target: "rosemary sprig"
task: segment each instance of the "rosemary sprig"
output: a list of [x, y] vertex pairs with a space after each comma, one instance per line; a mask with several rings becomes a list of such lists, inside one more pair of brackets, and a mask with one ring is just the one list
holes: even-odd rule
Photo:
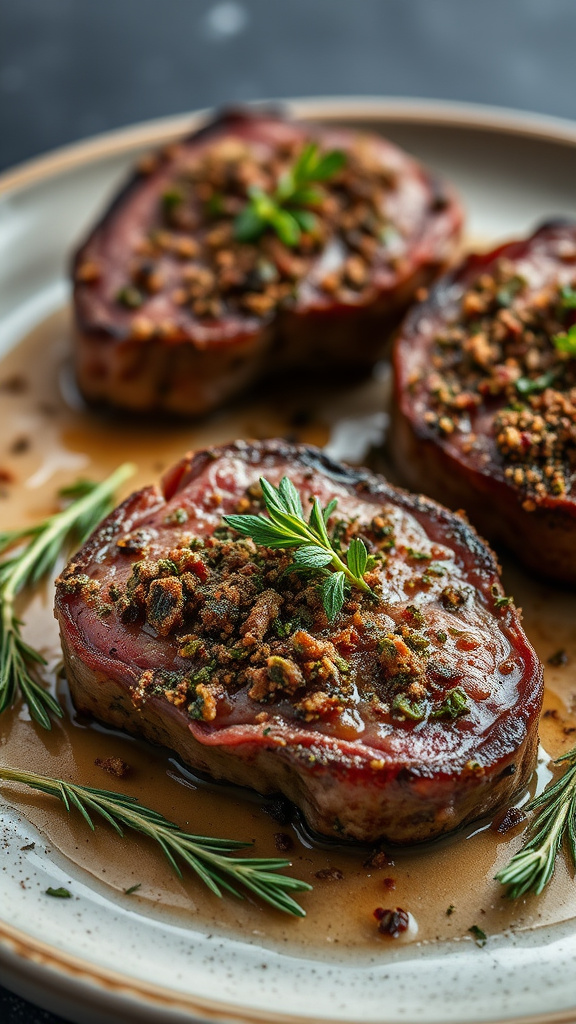
[[553, 763], [566, 764], [567, 768], [557, 781], [548, 785], [541, 795], [532, 800], [524, 809], [528, 811], [541, 809], [528, 828], [527, 840], [506, 866], [497, 873], [496, 879], [508, 888], [507, 893], [513, 900], [530, 892], [539, 895], [552, 878], [557, 857], [566, 836], [568, 850], [572, 864], [576, 868], [576, 746]]
[[251, 537], [256, 544], [276, 549], [296, 548], [293, 563], [296, 570], [322, 575], [324, 579], [321, 589], [322, 600], [328, 619], [332, 622], [343, 607], [347, 586], [351, 585], [375, 598], [374, 593], [364, 579], [365, 573], [375, 565], [375, 559], [370, 556], [363, 541], [358, 538], [352, 539], [345, 555], [337, 550], [327, 531], [327, 522], [338, 505], [335, 498], [323, 509], [318, 498], [314, 498], [308, 522], [304, 519], [300, 495], [292, 482], [285, 476], [277, 488], [261, 476], [260, 481], [268, 517], [245, 514], [224, 516], [224, 521], [242, 535]]
[[238, 886], [242, 886], [278, 910], [299, 917], [305, 917], [305, 912], [289, 893], [307, 891], [313, 887], [302, 880], [278, 873], [281, 869], [292, 866], [289, 860], [277, 858], [234, 857], [229, 855], [252, 844], [248, 842], [215, 838], [187, 833], [153, 809], [143, 806], [132, 796], [70, 783], [55, 778], [0, 765], [0, 779], [21, 784], [61, 800], [69, 813], [73, 807], [80, 813], [90, 828], [94, 831], [93, 815], [99, 815], [123, 838], [125, 827], [146, 836], [159, 845], [176, 874], [182, 878], [180, 861], [194, 872], [216, 896], [222, 897], [224, 892], [243, 898]]
[[302, 233], [314, 230], [317, 218], [309, 208], [316, 206], [323, 200], [323, 192], [313, 184], [328, 181], [344, 166], [346, 159], [344, 153], [334, 150], [321, 154], [316, 143], [312, 142], [304, 147], [293, 166], [281, 176], [272, 195], [255, 185], [248, 188], [248, 202], [236, 218], [234, 224], [234, 235], [239, 241], [254, 242], [268, 229], [272, 229], [285, 245], [292, 247], [298, 244]]
[[47, 663], [41, 653], [24, 641], [21, 631], [22, 623], [15, 609], [17, 597], [24, 588], [35, 585], [53, 570], [61, 553], [74, 541], [80, 545], [112, 506], [113, 493], [135, 471], [133, 466], [126, 464], [117, 469], [108, 479], [99, 484], [83, 480], [61, 491], [59, 496], [68, 503], [63, 510], [30, 527], [0, 533], [0, 554], [21, 546], [19, 551], [0, 560], [0, 713], [12, 704], [19, 690], [32, 716], [45, 729], [51, 729], [50, 713], [62, 717], [62, 711], [57, 701], [42, 685], [38, 677], [39, 668]]

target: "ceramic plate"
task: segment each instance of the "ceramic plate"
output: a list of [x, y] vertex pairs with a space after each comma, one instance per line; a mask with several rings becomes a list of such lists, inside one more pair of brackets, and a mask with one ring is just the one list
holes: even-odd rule
[[[492, 936], [482, 950], [468, 937], [449, 942], [375, 943], [373, 949], [338, 951], [327, 944], [315, 951], [260, 944], [257, 934], [232, 937], [162, 908], [122, 897], [62, 856], [19, 806], [0, 802], [0, 980], [9, 987], [68, 1018], [90, 1022], [115, 1021], [309, 1022], [464, 1022], [514, 1020], [571, 1021], [576, 1014], [576, 929], [569, 912], [553, 926], [529, 928]], [[310, 100], [287, 104], [294, 116], [361, 126], [383, 132], [453, 181], [468, 207], [470, 237], [484, 244], [528, 231], [542, 218], [576, 213], [576, 126], [564, 122], [466, 106], [404, 101]], [[66, 266], [71, 250], [139, 153], [190, 128], [201, 116], [162, 121], [105, 136], [28, 164], [0, 178], [0, 355], [9, 351], [41, 324], [55, 321], [68, 300]], [[356, 462], [384, 430], [387, 418], [372, 396], [364, 409], [342, 403], [326, 417], [330, 453]], [[24, 484], [28, 489], [86, 468], [72, 445], [45, 459]], [[193, 442], [224, 439], [228, 421], [217, 418], [194, 435]], [[72, 886], [75, 902], [38, 898], [50, 884]], [[22, 405], [22, 430], [42, 430], [30, 410]], [[60, 344], [68, 344], [64, 320], [58, 320]], [[564, 640], [570, 644], [573, 627], [568, 621]]]

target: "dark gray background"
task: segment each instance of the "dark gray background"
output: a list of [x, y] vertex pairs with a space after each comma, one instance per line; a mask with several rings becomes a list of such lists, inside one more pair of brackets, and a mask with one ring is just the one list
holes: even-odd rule
[[[384, 95], [466, 100], [576, 117], [576, 3], [572, 0], [0, 0], [0, 167], [5, 168], [54, 147], [133, 122], [207, 106], [261, 98], [312, 95]], [[54, 1024], [56, 1019], [0, 990], [0, 1021], [4, 1024]]]
[[0, 0], [0, 165], [5, 167], [58, 145], [136, 121], [210, 105], [273, 96], [368, 94], [447, 98], [497, 104], [573, 117], [576, 112], [576, 5], [573, 0], [219, 0]]

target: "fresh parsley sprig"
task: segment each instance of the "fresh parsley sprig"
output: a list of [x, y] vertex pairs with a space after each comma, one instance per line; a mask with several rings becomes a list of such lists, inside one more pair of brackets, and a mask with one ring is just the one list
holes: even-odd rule
[[267, 229], [273, 230], [284, 244], [290, 247], [297, 246], [303, 232], [313, 231], [316, 224], [316, 217], [310, 208], [318, 205], [323, 200], [323, 192], [313, 185], [330, 180], [345, 164], [346, 158], [343, 152], [334, 150], [321, 154], [316, 143], [312, 142], [304, 147], [293, 166], [281, 176], [274, 191], [270, 194], [257, 186], [249, 187], [247, 204], [236, 217], [234, 224], [234, 234], [237, 241], [256, 242]]
[[292, 565], [296, 570], [315, 573], [325, 577], [320, 591], [328, 620], [333, 621], [341, 610], [344, 603], [347, 586], [351, 585], [375, 598], [373, 592], [363, 577], [375, 563], [361, 538], [353, 538], [345, 555], [336, 549], [327, 532], [327, 524], [337, 505], [337, 499], [332, 499], [324, 509], [318, 498], [314, 497], [308, 522], [304, 517], [299, 493], [290, 479], [284, 476], [277, 488], [262, 476], [260, 480], [268, 516], [244, 514], [223, 516], [224, 521], [239, 533], [252, 538], [256, 544], [275, 549], [296, 549]]
[[308, 891], [313, 887], [304, 881], [277, 872], [292, 865], [289, 860], [274, 858], [235, 857], [230, 855], [251, 845], [247, 842], [214, 838], [187, 833], [153, 809], [140, 805], [136, 798], [123, 794], [70, 783], [55, 778], [0, 765], [0, 779], [21, 784], [61, 800], [69, 813], [73, 808], [80, 813], [91, 830], [95, 830], [93, 815], [99, 815], [123, 838], [125, 827], [147, 837], [159, 845], [177, 876], [182, 877], [180, 862], [194, 872], [216, 896], [222, 897], [224, 892], [243, 898], [238, 886], [242, 886], [275, 908], [293, 916], [304, 917], [305, 913], [289, 892]]
[[17, 550], [0, 561], [0, 713], [12, 704], [19, 690], [32, 716], [45, 729], [51, 729], [50, 713], [61, 717], [62, 711], [57, 701], [43, 686], [39, 678], [39, 671], [46, 662], [41, 653], [24, 641], [21, 631], [22, 623], [16, 611], [16, 600], [21, 591], [37, 584], [53, 570], [61, 554], [73, 541], [80, 545], [111, 508], [114, 492], [134, 471], [133, 465], [125, 464], [117, 469], [108, 479], [99, 484], [84, 480], [60, 492], [60, 497], [68, 503], [63, 510], [30, 527], [0, 533], [0, 554]]
[[556, 782], [548, 785], [542, 794], [530, 802], [524, 810], [530, 811], [540, 809], [528, 829], [526, 842], [505, 867], [498, 872], [495, 879], [508, 887], [507, 894], [514, 899], [531, 892], [539, 895], [552, 878], [557, 858], [565, 837], [571, 862], [576, 868], [576, 747], [555, 761], [555, 764], [566, 764], [566, 770]]

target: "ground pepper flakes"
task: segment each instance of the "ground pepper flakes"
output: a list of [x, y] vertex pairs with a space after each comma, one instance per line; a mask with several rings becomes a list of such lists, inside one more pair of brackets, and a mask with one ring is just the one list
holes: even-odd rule
[[433, 369], [424, 382], [429, 406], [425, 414], [426, 424], [445, 438], [455, 433], [464, 441], [465, 450], [485, 458], [482, 437], [475, 434], [476, 416], [482, 416], [483, 430], [487, 429], [492, 437], [505, 480], [521, 494], [525, 511], [533, 511], [546, 496], [562, 497], [573, 490], [576, 468], [576, 345], [553, 339], [565, 339], [576, 320], [576, 307], [565, 298], [573, 292], [576, 281], [567, 284], [549, 283], [539, 288], [531, 287], [508, 259], [500, 258], [491, 272], [482, 272], [464, 291], [448, 324], [437, 334], [431, 356]]

